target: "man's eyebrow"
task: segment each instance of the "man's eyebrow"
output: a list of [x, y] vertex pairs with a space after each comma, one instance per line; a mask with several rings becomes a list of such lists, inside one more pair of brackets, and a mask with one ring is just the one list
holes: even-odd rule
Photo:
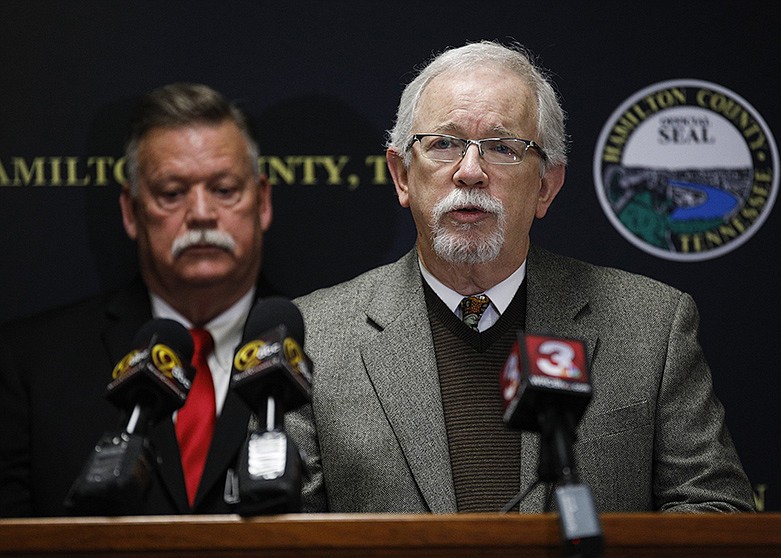
[[[463, 131], [460, 126], [453, 122], [446, 122], [435, 127], [433, 131], [437, 133], [444, 133], [456, 136], [462, 135]], [[491, 128], [487, 137], [517, 137], [517, 134], [502, 126], [496, 126]]]
[[460, 129], [456, 124], [451, 122], [446, 122], [448, 123], [441, 124], [435, 127], [433, 131], [439, 133], [457, 134]]

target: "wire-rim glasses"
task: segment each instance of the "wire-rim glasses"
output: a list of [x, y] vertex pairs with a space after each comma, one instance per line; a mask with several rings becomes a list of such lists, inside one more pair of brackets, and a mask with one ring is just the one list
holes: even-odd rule
[[540, 145], [531, 140], [510, 137], [488, 138], [476, 140], [465, 139], [443, 134], [424, 133], [426, 134], [413, 134], [407, 145], [407, 150], [410, 150], [416, 141], [420, 142], [422, 155], [430, 160], [438, 162], [455, 162], [464, 157], [470, 145], [476, 145], [481, 158], [490, 164], [507, 165], [513, 165], [520, 164], [529, 148], [535, 150], [543, 160], [547, 161], [547, 155]]

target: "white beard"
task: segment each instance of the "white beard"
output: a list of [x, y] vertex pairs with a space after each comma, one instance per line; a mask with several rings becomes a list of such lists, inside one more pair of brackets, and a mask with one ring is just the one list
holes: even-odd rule
[[[483, 190], [474, 188], [458, 188], [437, 202], [432, 211], [431, 231], [433, 248], [438, 257], [452, 264], [476, 264], [489, 262], [497, 257], [504, 242], [506, 221], [505, 211], [502, 202], [491, 196]], [[465, 223], [455, 225], [451, 223], [445, 225], [441, 222], [448, 212], [468, 207], [473, 207], [495, 215], [497, 222], [495, 228], [487, 234], [479, 232], [476, 225]]]

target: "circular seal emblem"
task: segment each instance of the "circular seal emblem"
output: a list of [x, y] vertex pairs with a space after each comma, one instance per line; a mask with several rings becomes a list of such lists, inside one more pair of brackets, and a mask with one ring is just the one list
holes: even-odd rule
[[597, 194], [603, 209], [614, 227], [631, 243], [650, 254], [669, 260], [696, 261], [719, 257], [739, 247], [759, 229], [771, 211], [778, 191], [779, 156], [772, 133], [762, 118], [746, 100], [720, 85], [698, 80], [673, 80], [654, 84], [632, 95], [610, 117], [601, 131], [594, 155], [594, 178]]

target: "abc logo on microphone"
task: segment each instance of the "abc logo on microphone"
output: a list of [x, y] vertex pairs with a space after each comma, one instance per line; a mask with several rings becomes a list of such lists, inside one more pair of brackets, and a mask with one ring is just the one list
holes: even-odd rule
[[132, 350], [115, 365], [112, 374], [112, 378], [116, 379], [129, 373], [149, 356], [152, 360], [152, 364], [164, 375], [169, 378], [173, 378], [180, 375], [174, 373], [183, 368], [181, 360], [174, 350], [163, 344], [155, 344], [151, 349], [142, 351], [138, 350]]

